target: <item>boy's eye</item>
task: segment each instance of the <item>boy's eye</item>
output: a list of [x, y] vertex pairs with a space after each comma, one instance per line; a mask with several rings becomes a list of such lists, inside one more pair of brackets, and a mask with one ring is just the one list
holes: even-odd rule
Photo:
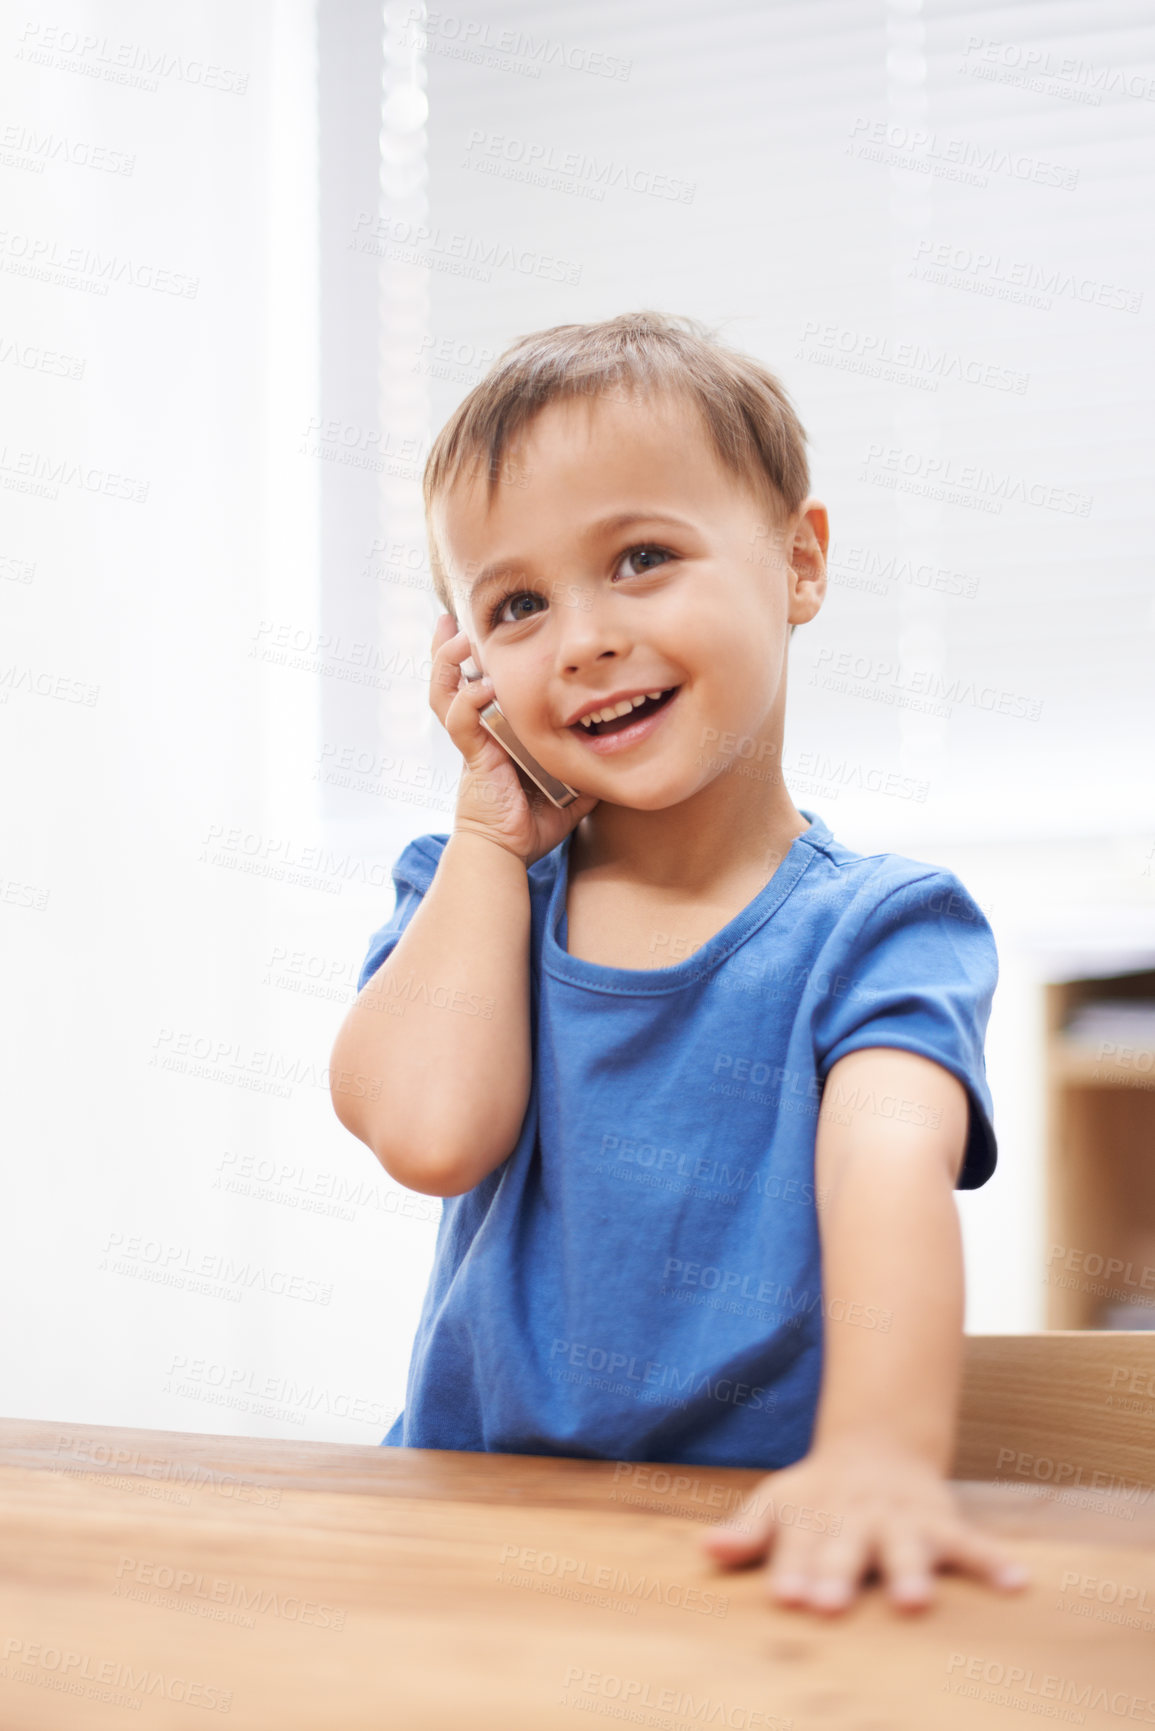
[[[626, 550], [618, 569], [627, 561], [632, 560], [640, 556], [658, 555], [658, 563], [664, 563], [672, 556], [668, 550], [655, 544], [640, 544]], [[655, 569], [656, 565], [647, 565], [642, 567], [642, 571]], [[640, 574], [636, 571], [628, 574]]]
[[492, 611], [489, 622], [492, 629], [499, 623], [508, 623], [515, 624], [530, 616], [533, 609], [528, 612], [514, 613], [513, 617], [507, 619], [503, 617], [506, 608], [525, 601], [537, 601], [545, 599], [533, 591], [509, 592], [497, 602]]

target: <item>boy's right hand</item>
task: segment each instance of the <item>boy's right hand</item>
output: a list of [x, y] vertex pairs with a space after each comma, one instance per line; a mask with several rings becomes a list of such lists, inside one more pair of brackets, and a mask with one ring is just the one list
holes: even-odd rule
[[527, 868], [553, 849], [598, 802], [597, 796], [581, 795], [565, 809], [558, 809], [524, 774], [480, 722], [480, 712], [495, 696], [493, 687], [488, 678], [468, 683], [460, 673], [460, 665], [470, 654], [466, 631], [458, 630], [453, 615], [442, 613], [433, 634], [430, 705], [465, 759], [455, 814], [454, 830], [482, 834], [521, 859]]

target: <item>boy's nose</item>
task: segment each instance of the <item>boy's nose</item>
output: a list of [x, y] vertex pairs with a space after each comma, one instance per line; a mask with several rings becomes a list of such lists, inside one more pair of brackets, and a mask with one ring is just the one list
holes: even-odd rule
[[620, 618], [614, 618], [612, 610], [591, 599], [587, 592], [574, 586], [577, 598], [563, 602], [556, 610], [559, 617], [557, 641], [557, 665], [572, 677], [602, 660], [626, 656], [630, 647], [630, 638]]

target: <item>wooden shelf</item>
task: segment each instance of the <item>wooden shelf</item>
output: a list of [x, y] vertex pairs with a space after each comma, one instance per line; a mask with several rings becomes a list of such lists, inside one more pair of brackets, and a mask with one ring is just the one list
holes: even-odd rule
[[1050, 1329], [1080, 1330], [1123, 1326], [1128, 1313], [1150, 1322], [1155, 1300], [1155, 1070], [1147, 1067], [1149, 1053], [1120, 1043], [1119, 1053], [1103, 1055], [1100, 1042], [1075, 1038], [1065, 1031], [1073, 1014], [1083, 1006], [1106, 1000], [1155, 1001], [1155, 970], [1052, 983], [1046, 987], [1047, 1067], [1047, 1239], [1043, 1277], [1047, 1286], [1046, 1326]]
[[1096, 1046], [1058, 1034], [1051, 1044], [1051, 1076], [1056, 1082], [1071, 1086], [1087, 1087], [1130, 1088], [1155, 1092], [1155, 1072], [1143, 1070], [1133, 1061], [1115, 1059], [1101, 1056]]

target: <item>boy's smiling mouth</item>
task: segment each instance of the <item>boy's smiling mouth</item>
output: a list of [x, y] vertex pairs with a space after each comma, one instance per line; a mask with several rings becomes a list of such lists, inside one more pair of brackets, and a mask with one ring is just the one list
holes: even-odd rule
[[[588, 712], [586, 717], [570, 724], [568, 731], [581, 738], [583, 742], [603, 753], [631, 745], [650, 733], [682, 687], [675, 686], [659, 691], [656, 696], [646, 695], [632, 700], [630, 710], [606, 720], [590, 720], [588, 716], [602, 713], [597, 709]], [[603, 708], [617, 707], [603, 704]]]

